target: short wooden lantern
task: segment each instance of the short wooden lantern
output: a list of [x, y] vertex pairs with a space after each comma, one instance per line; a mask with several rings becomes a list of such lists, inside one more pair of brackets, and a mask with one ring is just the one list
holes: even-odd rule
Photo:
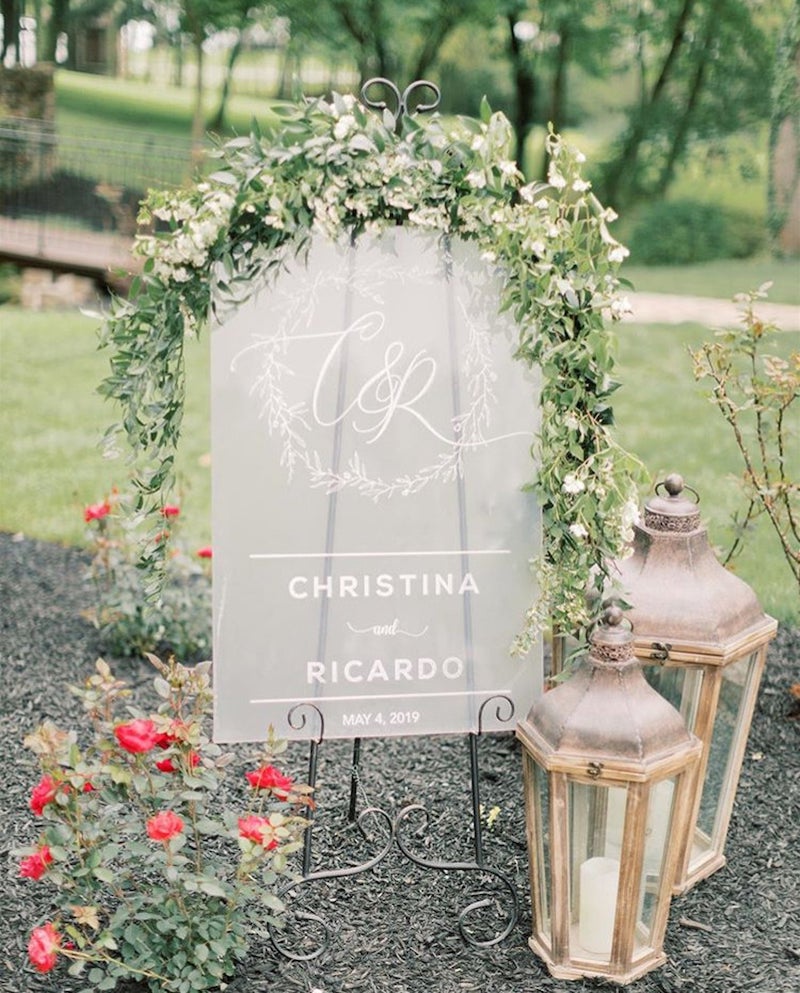
[[633, 652], [633, 638], [618, 607], [609, 607], [594, 633], [588, 657], [569, 679], [545, 694], [516, 729], [522, 743], [534, 930], [529, 943], [556, 978], [602, 977], [624, 985], [664, 963], [663, 942], [675, 872], [689, 813], [692, 770], [700, 757], [701, 743], [689, 733], [679, 713], [647, 683]]
[[655, 495], [646, 505], [642, 522], [634, 527], [634, 554], [618, 564], [620, 588], [632, 608], [625, 613], [634, 626], [634, 651], [643, 664], [647, 680], [681, 712], [689, 729], [702, 741], [703, 751], [695, 779], [689, 828], [680, 857], [674, 892], [681, 893], [725, 864], [724, 847], [768, 644], [776, 632], [777, 622], [764, 614], [752, 589], [720, 564], [713, 553], [695, 501], [686, 496], [684, 489], [697, 496], [676, 473], [657, 485]]

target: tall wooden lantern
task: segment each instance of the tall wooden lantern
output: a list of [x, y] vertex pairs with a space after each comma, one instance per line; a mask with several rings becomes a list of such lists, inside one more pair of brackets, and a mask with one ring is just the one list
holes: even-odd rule
[[682, 714], [690, 730], [702, 741], [703, 749], [695, 783], [690, 826], [679, 863], [674, 892], [681, 893], [725, 864], [724, 847], [768, 643], [776, 633], [776, 621], [764, 614], [752, 589], [720, 564], [713, 553], [695, 501], [686, 497], [685, 489], [697, 496], [676, 473], [657, 485], [655, 495], [646, 505], [642, 523], [634, 527], [634, 555], [618, 564], [620, 587], [632, 608], [627, 614], [635, 631], [634, 651], [645, 667], [646, 677]]
[[544, 695], [516, 729], [522, 743], [533, 914], [532, 949], [543, 959], [552, 975], [563, 980], [595, 975], [624, 985], [664, 963], [663, 942], [675, 870], [689, 814], [692, 771], [698, 761], [701, 744], [689, 733], [679, 713], [647, 683], [633, 652], [633, 635], [622, 623], [622, 610], [611, 606], [594, 632], [588, 658], [569, 679]]

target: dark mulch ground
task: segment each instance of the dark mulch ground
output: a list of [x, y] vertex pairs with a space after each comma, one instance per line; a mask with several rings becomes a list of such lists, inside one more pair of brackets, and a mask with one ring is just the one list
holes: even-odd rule
[[[245, 970], [228, 987], [229, 993], [466, 993], [522, 993], [607, 989], [598, 981], [561, 982], [552, 979], [525, 943], [530, 927], [519, 754], [512, 736], [495, 736], [481, 742], [482, 791], [486, 810], [498, 804], [501, 813], [485, 837], [487, 861], [515, 879], [523, 902], [520, 922], [504, 943], [484, 951], [463, 944], [456, 920], [479, 882], [466, 873], [423, 871], [401, 857], [397, 849], [373, 871], [327, 888], [324, 906], [320, 902], [323, 884], [314, 887], [315, 909], [328, 919], [331, 930], [330, 950], [309, 964], [277, 959], [269, 944], [255, 944]], [[728, 866], [673, 903], [666, 943], [668, 965], [629, 987], [635, 993], [795, 993], [800, 987], [800, 775], [798, 744], [800, 721], [788, 688], [800, 679], [800, 632], [783, 630], [773, 644], [749, 742], [727, 847]], [[70, 993], [79, 987], [58, 971], [41, 977], [27, 967], [25, 950], [30, 929], [49, 914], [47, 886], [17, 879], [17, 859], [10, 850], [36, 840], [36, 826], [26, 807], [31, 787], [37, 776], [31, 756], [21, 746], [22, 737], [48, 716], [63, 726], [75, 726], [80, 717], [76, 702], [63, 691], [67, 684], [84, 680], [98, 654], [93, 631], [79, 614], [89, 600], [81, 581], [86, 562], [77, 551], [0, 534], [0, 587], [3, 679], [0, 706], [0, 834], [6, 866], [0, 917], [0, 993]], [[370, 802], [394, 813], [410, 802], [424, 803], [431, 815], [428, 835], [408, 840], [424, 857], [451, 861], [471, 858], [466, 740], [444, 737], [365, 742], [361, 807]], [[348, 743], [324, 744], [321, 754], [318, 827], [315, 833], [315, 867], [326, 868], [367, 857], [375, 849], [360, 841], [346, 817], [350, 754]], [[146, 662], [118, 664], [120, 674], [127, 670], [144, 696], [152, 676]], [[289, 753], [302, 777], [306, 754], [298, 745]]]

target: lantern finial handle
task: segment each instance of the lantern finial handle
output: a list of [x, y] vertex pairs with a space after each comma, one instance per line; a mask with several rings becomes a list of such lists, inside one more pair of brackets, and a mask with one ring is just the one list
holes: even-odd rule
[[677, 473], [670, 473], [664, 480], [659, 482], [654, 489], [657, 494], [662, 486], [670, 498], [678, 498], [684, 490], [693, 494], [696, 499], [696, 503], [700, 503], [700, 498], [698, 492], [692, 487], [687, 485], [681, 475]]
[[602, 621], [605, 626], [612, 627], [616, 627], [620, 625], [624, 618], [624, 614], [621, 608], [616, 603], [610, 602], [605, 607], [602, 616]]

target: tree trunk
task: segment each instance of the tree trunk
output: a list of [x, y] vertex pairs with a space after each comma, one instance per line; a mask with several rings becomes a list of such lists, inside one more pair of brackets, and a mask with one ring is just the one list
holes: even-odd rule
[[641, 146], [647, 135], [653, 111], [659, 103], [663, 93], [674, 72], [678, 57], [685, 42], [687, 25], [696, 0], [684, 0], [674, 26], [669, 50], [653, 87], [643, 103], [637, 110], [628, 130], [627, 137], [620, 153], [610, 166], [605, 185], [605, 200], [614, 207], [619, 206], [623, 181], [632, 177], [635, 171]]
[[3, 19], [3, 41], [0, 53], [0, 66], [4, 63], [7, 54], [12, 48], [14, 51], [14, 60], [16, 64], [21, 64], [19, 47], [20, 15], [17, 0], [0, 0], [0, 13]]
[[515, 157], [520, 169], [524, 171], [525, 141], [533, 123], [535, 107], [536, 81], [530, 61], [526, 56], [523, 45], [514, 32], [516, 17], [510, 13], [507, 18], [509, 29], [509, 51], [511, 59], [515, 91], [515, 99], [513, 121], [516, 142]]
[[[560, 133], [563, 129], [566, 102], [567, 84], [567, 72], [571, 56], [572, 42], [572, 22], [566, 18], [558, 27], [559, 40], [556, 52], [556, 63], [552, 80], [548, 121], [551, 122], [556, 133]], [[549, 157], [545, 149], [541, 170], [542, 175], [546, 175]]]
[[69, 7], [69, 0], [52, 0], [50, 18], [47, 27], [46, 40], [44, 52], [44, 61], [55, 62], [58, 39], [59, 35], [66, 31], [66, 24]]
[[193, 33], [193, 40], [196, 58], [197, 74], [195, 89], [195, 96], [192, 125], [192, 157], [196, 160], [202, 156], [202, 148], [204, 136], [203, 100], [204, 92], [204, 53], [203, 49], [204, 31], [200, 28]]
[[800, 256], [800, 14], [796, 6], [789, 17], [777, 54], [775, 70], [774, 103], [771, 115], [769, 154], [768, 222], [774, 251], [779, 255]]
[[711, 5], [706, 18], [706, 24], [701, 41], [696, 47], [696, 65], [691, 79], [688, 96], [682, 114], [673, 129], [670, 147], [667, 157], [661, 168], [656, 187], [653, 192], [656, 197], [663, 197], [674, 177], [676, 167], [686, 149], [688, 137], [693, 117], [701, 94], [704, 87], [708, 63], [707, 52], [712, 42], [721, 0], [716, 0]]
[[248, 20], [247, 11], [241, 13], [237, 29], [237, 38], [229, 53], [218, 107], [208, 124], [208, 130], [218, 132], [224, 129], [226, 111], [232, 85], [234, 68], [243, 46], [244, 31]]

